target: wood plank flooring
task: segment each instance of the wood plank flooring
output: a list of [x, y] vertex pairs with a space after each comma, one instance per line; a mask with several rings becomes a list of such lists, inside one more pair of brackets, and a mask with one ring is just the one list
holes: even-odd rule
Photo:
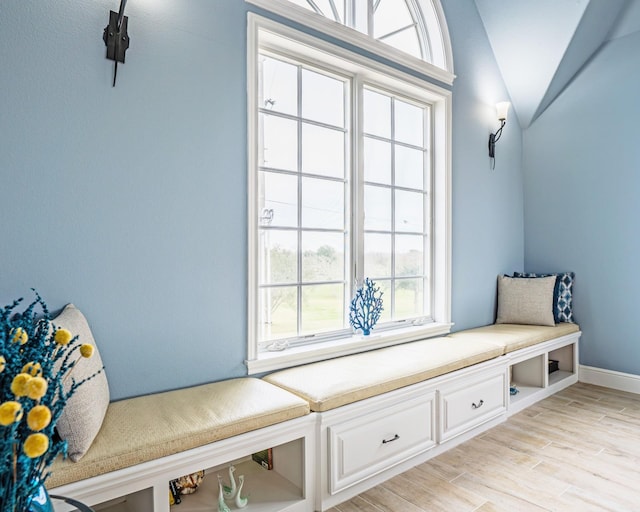
[[579, 383], [522, 411], [495, 428], [344, 503], [332, 508], [329, 512], [475, 512], [565, 511], [588, 512], [593, 511], [640, 512], [640, 395]]

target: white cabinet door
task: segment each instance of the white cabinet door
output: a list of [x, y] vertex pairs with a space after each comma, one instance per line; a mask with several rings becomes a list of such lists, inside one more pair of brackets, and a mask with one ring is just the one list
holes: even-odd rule
[[393, 406], [367, 413], [328, 428], [330, 460], [330, 493], [335, 494], [344, 489], [429, 449], [435, 445], [435, 392], [429, 392], [423, 396], [405, 401]]

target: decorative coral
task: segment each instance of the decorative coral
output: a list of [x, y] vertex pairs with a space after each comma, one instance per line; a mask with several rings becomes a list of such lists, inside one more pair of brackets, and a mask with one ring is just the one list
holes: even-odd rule
[[357, 288], [355, 297], [351, 300], [349, 320], [354, 329], [360, 329], [365, 336], [370, 334], [370, 332], [378, 321], [383, 310], [382, 292], [370, 278], [365, 278], [364, 286]]

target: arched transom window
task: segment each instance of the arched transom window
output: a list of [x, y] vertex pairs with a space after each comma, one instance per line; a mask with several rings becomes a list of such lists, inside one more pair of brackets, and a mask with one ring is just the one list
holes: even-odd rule
[[288, 1], [335, 22], [354, 29], [374, 39], [387, 44], [412, 56], [446, 70], [452, 72], [452, 67], [446, 27], [440, 4], [431, 0], [288, 0]]

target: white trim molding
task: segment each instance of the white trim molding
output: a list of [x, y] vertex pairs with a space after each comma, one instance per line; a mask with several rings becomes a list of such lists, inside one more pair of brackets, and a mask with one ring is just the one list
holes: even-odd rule
[[631, 374], [604, 369], [582, 365], [579, 366], [579, 381], [585, 383], [640, 394], [640, 375]]

